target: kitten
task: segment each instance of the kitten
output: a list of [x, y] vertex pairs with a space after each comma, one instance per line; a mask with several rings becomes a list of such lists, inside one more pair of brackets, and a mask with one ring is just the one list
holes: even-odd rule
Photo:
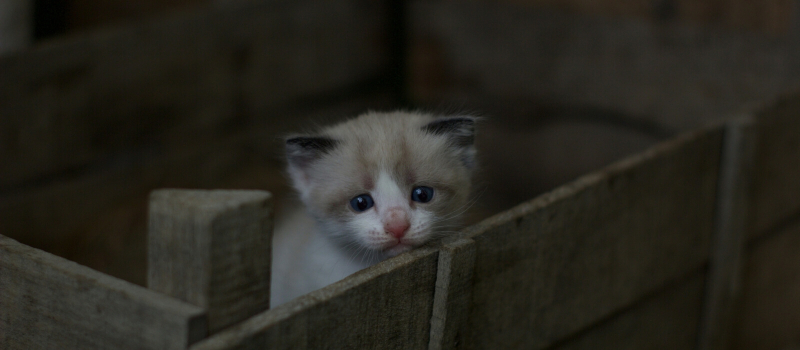
[[475, 118], [464, 116], [442, 117], [416, 112], [369, 112], [354, 119], [324, 129], [314, 135], [294, 136], [286, 140], [287, 171], [306, 210], [293, 211], [287, 219], [277, 222], [273, 244], [273, 270], [271, 304], [275, 306], [339, 280], [359, 270], [406, 251], [453, 231], [461, 213], [466, 209], [475, 165], [474, 130]]

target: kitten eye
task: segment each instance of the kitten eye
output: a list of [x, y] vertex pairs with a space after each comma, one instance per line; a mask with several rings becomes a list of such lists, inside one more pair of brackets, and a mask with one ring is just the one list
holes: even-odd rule
[[426, 203], [432, 200], [435, 191], [431, 188], [426, 186], [420, 186], [412, 189], [411, 200], [422, 203]]
[[367, 210], [373, 206], [374, 202], [371, 196], [367, 194], [362, 194], [351, 199], [350, 204], [353, 209], [358, 212], [362, 212]]

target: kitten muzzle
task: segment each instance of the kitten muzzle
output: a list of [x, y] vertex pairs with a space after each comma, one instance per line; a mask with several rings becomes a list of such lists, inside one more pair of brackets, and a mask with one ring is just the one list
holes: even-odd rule
[[396, 208], [394, 209], [390, 209], [386, 214], [386, 218], [384, 222], [384, 230], [386, 233], [399, 240], [404, 237], [410, 225], [407, 215], [406, 211], [402, 209]]

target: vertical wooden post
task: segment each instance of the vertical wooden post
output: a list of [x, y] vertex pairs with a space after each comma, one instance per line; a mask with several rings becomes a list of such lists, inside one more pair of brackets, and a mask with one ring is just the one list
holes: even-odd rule
[[153, 191], [150, 196], [148, 246], [148, 287], [152, 289], [207, 309], [209, 333], [214, 333], [269, 308], [272, 222], [271, 194], [262, 191], [198, 190], [183, 190], [170, 189]]
[[431, 322], [429, 345], [428, 350], [441, 350], [457, 348], [457, 342], [464, 342], [463, 335], [469, 316], [469, 307], [472, 300], [472, 278], [475, 261], [475, 245], [472, 239], [464, 238], [444, 245], [440, 251], [439, 255], [436, 284]]
[[709, 260], [709, 273], [707, 278], [698, 348], [704, 350], [728, 349], [731, 335], [734, 306], [740, 294], [741, 286], [742, 261], [745, 247], [748, 222], [749, 200], [755, 151], [755, 124], [751, 118], [741, 118], [726, 125], [724, 134], [717, 192], [714, 235]]

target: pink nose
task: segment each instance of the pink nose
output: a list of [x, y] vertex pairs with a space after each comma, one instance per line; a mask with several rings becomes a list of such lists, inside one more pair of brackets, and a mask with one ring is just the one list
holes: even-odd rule
[[408, 222], [404, 221], [402, 222], [393, 223], [384, 226], [385, 231], [389, 232], [392, 236], [398, 239], [402, 238], [405, 234], [409, 226]]
[[399, 239], [403, 237], [409, 227], [409, 223], [408, 219], [406, 215], [406, 211], [400, 208], [392, 208], [387, 211], [384, 220], [384, 230], [395, 238]]

